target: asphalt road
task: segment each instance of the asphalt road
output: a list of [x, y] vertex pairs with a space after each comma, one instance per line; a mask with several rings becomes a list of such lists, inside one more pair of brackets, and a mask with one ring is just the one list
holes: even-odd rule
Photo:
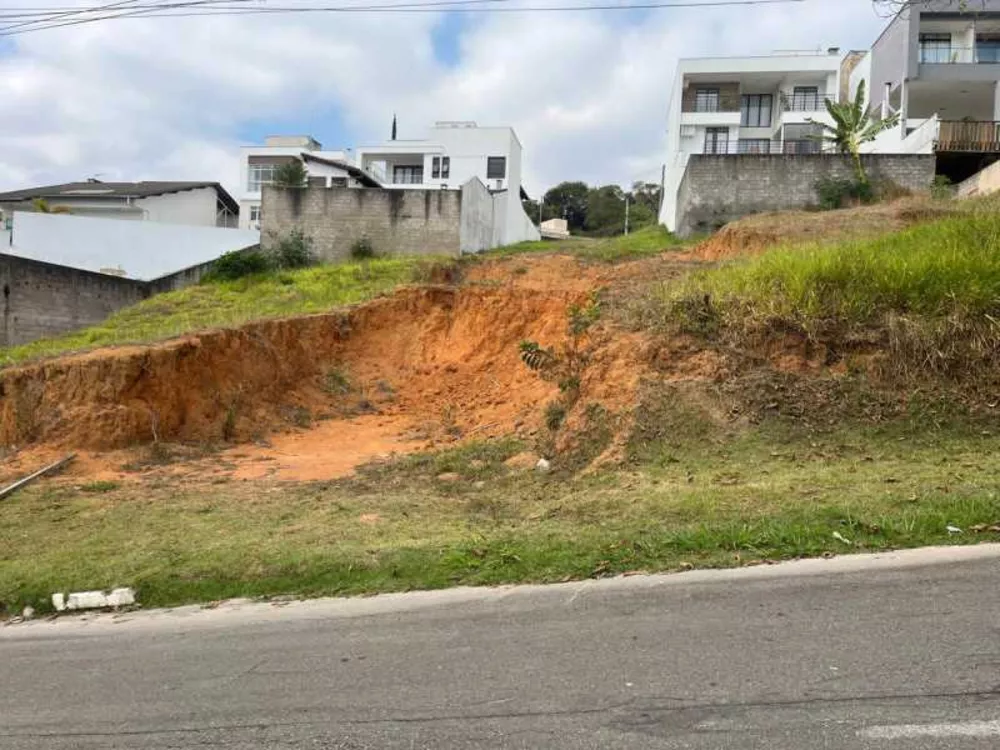
[[302, 748], [467, 750], [477, 748], [692, 748], [968, 750], [1000, 747], [1000, 545], [865, 559], [849, 558], [737, 571], [634, 578], [566, 585], [400, 595], [360, 600], [223, 606], [31, 623], [0, 628], [0, 748]]

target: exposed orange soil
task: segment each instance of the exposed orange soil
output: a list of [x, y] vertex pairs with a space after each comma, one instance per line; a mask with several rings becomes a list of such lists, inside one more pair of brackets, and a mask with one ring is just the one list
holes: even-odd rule
[[[343, 476], [362, 463], [467, 439], [513, 434], [529, 437], [539, 429], [544, 405], [558, 395], [558, 387], [523, 365], [518, 346], [526, 338], [559, 350], [567, 342], [567, 309], [610, 281], [642, 275], [642, 263], [617, 266], [582, 264], [568, 256], [505, 259], [473, 266], [461, 287], [416, 287], [340, 312], [250, 324], [238, 329], [206, 332], [159, 344], [97, 350], [0, 372], [0, 445], [21, 447], [0, 474], [20, 475], [72, 449], [81, 456], [65, 475], [67, 481], [130, 478], [150, 443], [235, 444], [225, 450], [149, 465], [142, 475], [174, 477], [314, 480]], [[640, 336], [595, 336], [591, 359], [581, 380], [581, 403], [599, 402], [615, 412], [631, 409], [648, 353]]]

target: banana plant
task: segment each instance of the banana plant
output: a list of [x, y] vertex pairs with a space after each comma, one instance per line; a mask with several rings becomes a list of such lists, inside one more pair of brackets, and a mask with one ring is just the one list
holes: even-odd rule
[[823, 128], [823, 133], [811, 137], [832, 144], [843, 154], [849, 154], [852, 158], [859, 183], [868, 184], [868, 177], [861, 162], [860, 149], [863, 144], [873, 141], [881, 133], [899, 123], [899, 114], [895, 113], [886, 118], [874, 117], [865, 106], [865, 81], [862, 79], [853, 102], [838, 102], [829, 100], [825, 102], [827, 110], [834, 122], [834, 126], [811, 118], [806, 121]]

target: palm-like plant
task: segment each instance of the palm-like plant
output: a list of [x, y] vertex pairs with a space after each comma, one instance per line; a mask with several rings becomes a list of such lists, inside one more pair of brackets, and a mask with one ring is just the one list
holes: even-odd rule
[[807, 122], [822, 127], [824, 132], [814, 138], [831, 143], [842, 153], [851, 155], [859, 182], [867, 185], [868, 181], [860, 156], [860, 148], [863, 144], [873, 141], [882, 132], [898, 124], [899, 116], [897, 112], [886, 118], [875, 117], [865, 107], [865, 81], [861, 80], [854, 102], [837, 102], [829, 100], [825, 102], [827, 110], [835, 124], [831, 125], [810, 118]]

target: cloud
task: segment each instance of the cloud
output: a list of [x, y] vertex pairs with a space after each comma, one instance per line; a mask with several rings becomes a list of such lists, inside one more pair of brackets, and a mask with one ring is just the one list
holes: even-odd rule
[[[499, 13], [463, 17], [459, 23], [441, 14], [301, 14], [114, 21], [11, 37], [0, 58], [0, 189], [104, 175], [106, 179], [219, 179], [235, 189], [237, 152], [241, 136], [278, 122], [285, 131], [329, 112], [337, 114], [325, 141], [334, 148], [382, 140], [393, 112], [398, 113], [402, 137], [421, 137], [426, 126], [442, 118], [514, 125], [525, 147], [525, 182], [533, 194], [566, 178], [599, 183], [654, 179], [662, 162], [666, 114], [678, 57], [763, 54], [780, 49], [868, 46], [883, 24], [867, 0], [811, 1], [796, 4], [620, 13], [543, 14]], [[447, 55], [434, 52], [444, 42]], [[347, 142], [329, 143], [329, 135]]]

